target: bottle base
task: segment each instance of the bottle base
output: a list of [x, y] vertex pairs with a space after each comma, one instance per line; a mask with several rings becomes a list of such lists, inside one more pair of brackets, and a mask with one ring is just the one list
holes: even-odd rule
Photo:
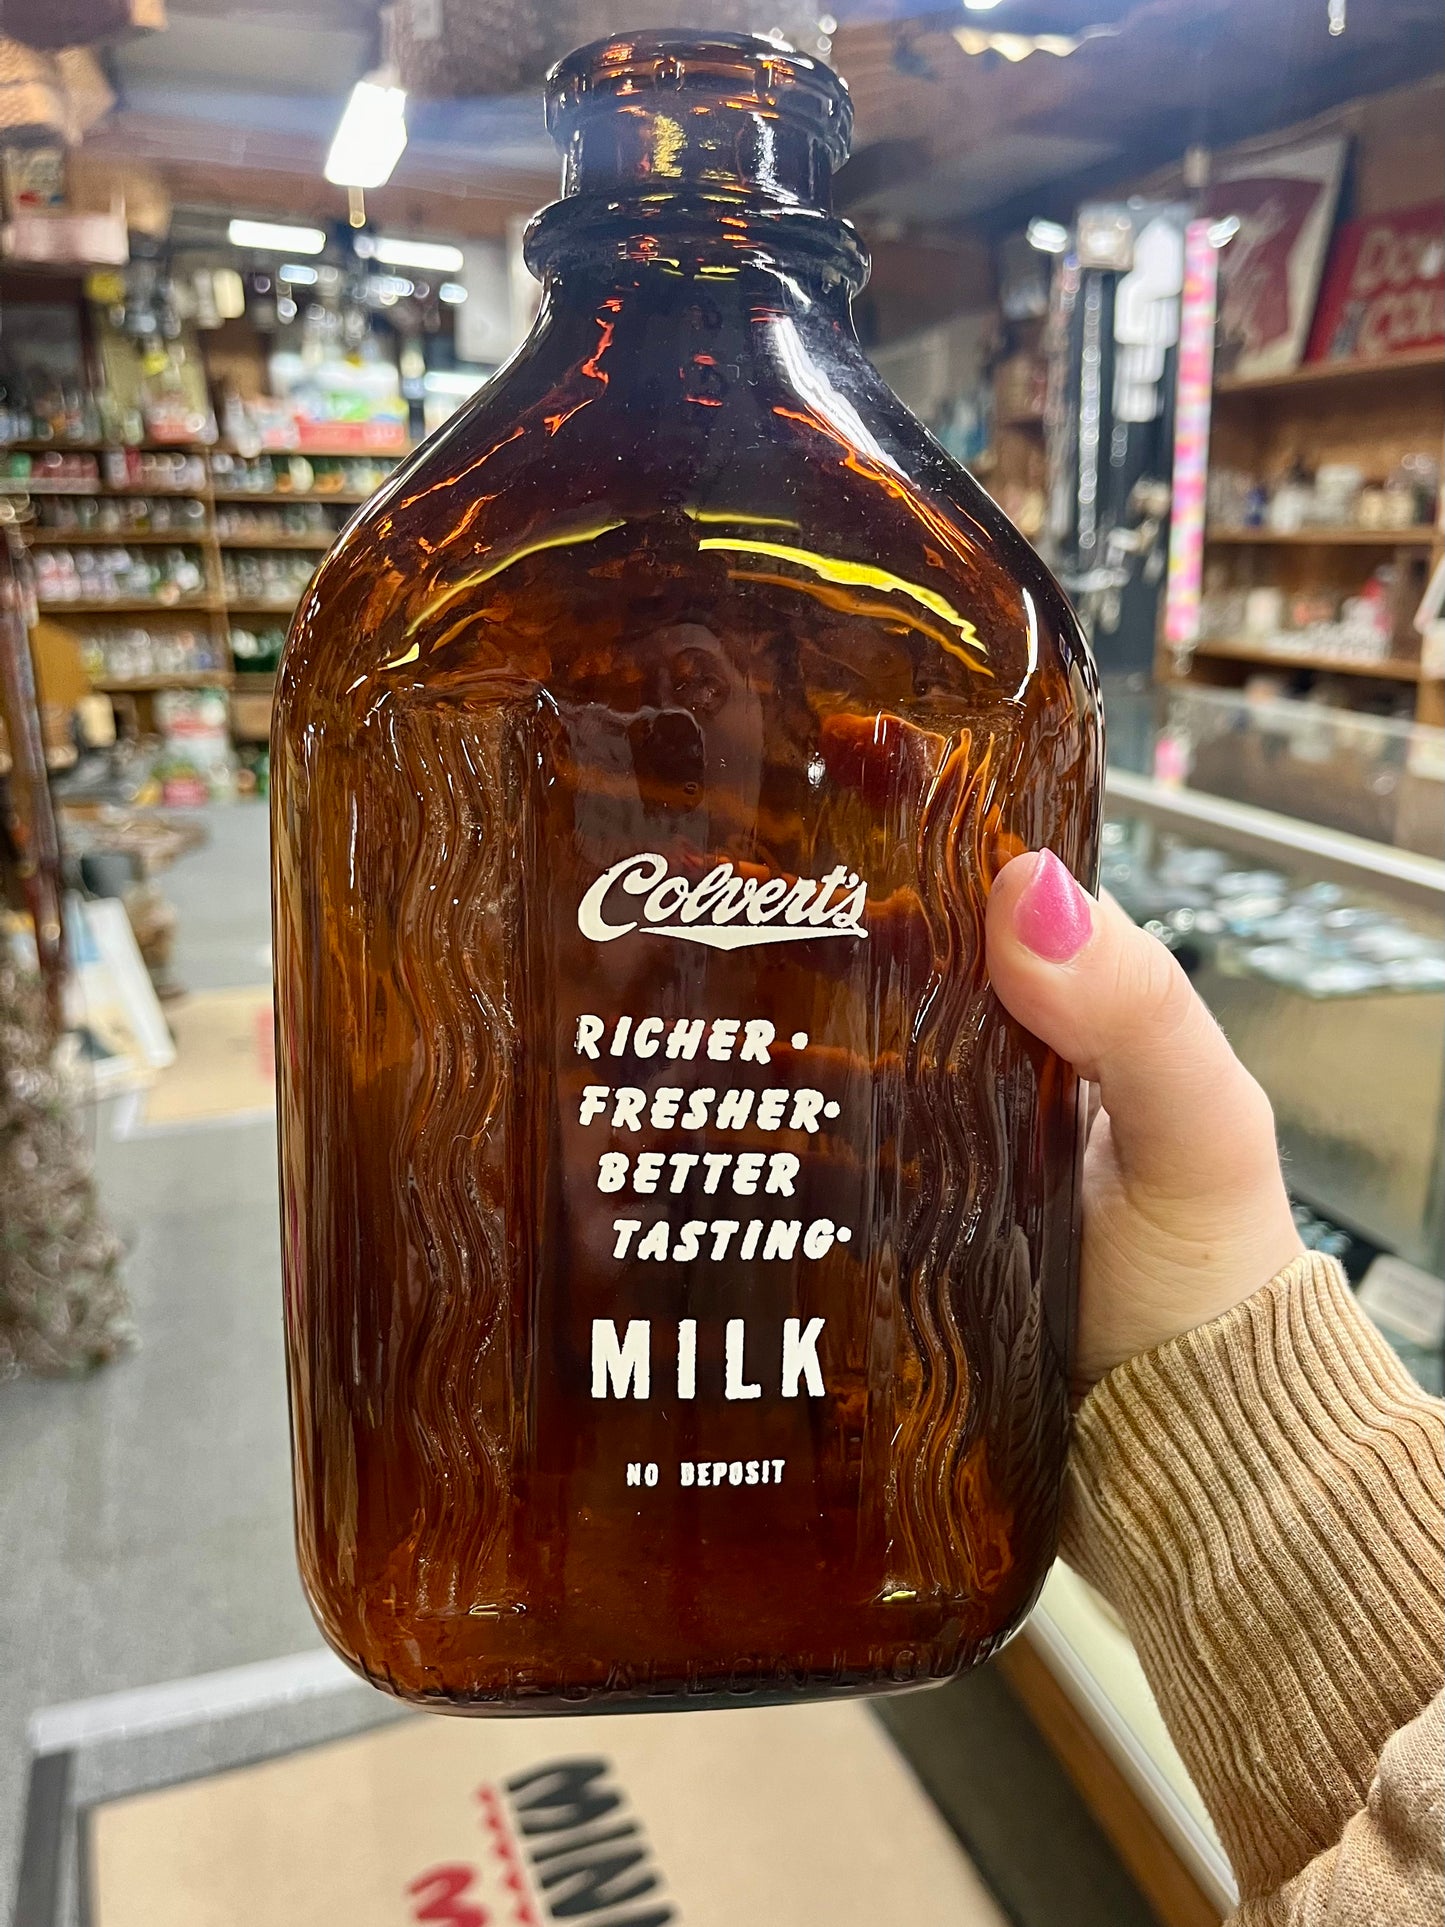
[[713, 1672], [699, 1666], [678, 1677], [617, 1665], [604, 1680], [565, 1683], [519, 1667], [463, 1685], [430, 1684], [419, 1678], [402, 1678], [384, 1665], [348, 1651], [328, 1635], [328, 1644], [359, 1678], [392, 1698], [419, 1710], [464, 1717], [556, 1717], [582, 1714], [661, 1713], [793, 1705], [806, 1702], [891, 1695], [940, 1686], [990, 1660], [1022, 1629], [1022, 1619], [993, 1636], [935, 1657], [907, 1648], [872, 1666], [820, 1671], [774, 1665], [746, 1671], [737, 1666]]

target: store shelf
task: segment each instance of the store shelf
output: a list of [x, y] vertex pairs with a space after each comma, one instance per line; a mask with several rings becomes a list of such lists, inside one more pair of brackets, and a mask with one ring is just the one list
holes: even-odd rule
[[225, 534], [216, 536], [217, 547], [232, 550], [284, 550], [325, 552], [334, 546], [338, 531], [326, 536], [289, 534], [263, 535], [245, 535]]
[[355, 506], [370, 500], [377, 491], [335, 490], [319, 490], [263, 491], [216, 489], [213, 500], [224, 503], [277, 505], [301, 502], [328, 505]]
[[17, 531], [28, 546], [56, 546], [86, 548], [109, 546], [130, 547], [147, 545], [158, 546], [205, 546], [212, 537], [209, 529], [166, 532], [154, 531], [140, 531], [129, 533], [109, 531], [39, 529], [22, 526]]
[[58, 616], [127, 615], [165, 616], [192, 613], [219, 613], [225, 605], [214, 597], [186, 598], [170, 603], [162, 603], [152, 599], [141, 599], [110, 601], [54, 600], [42, 601], [37, 605], [43, 614]]
[[96, 677], [91, 679], [92, 687], [97, 691], [108, 694], [139, 693], [154, 693], [160, 691], [205, 688], [230, 688], [235, 680], [230, 672], [222, 669], [180, 672], [135, 678]]
[[277, 672], [273, 670], [259, 671], [238, 669], [234, 675], [233, 686], [237, 694], [270, 695], [274, 693]]
[[[405, 446], [371, 447], [344, 446], [292, 448], [264, 448], [259, 451], [260, 456], [278, 462], [293, 460], [401, 462], [421, 444], [410, 444]], [[227, 449], [223, 443], [217, 451], [237, 454], [235, 449]]]
[[87, 480], [79, 482], [48, 483], [13, 477], [0, 477], [0, 492], [30, 495], [100, 497], [147, 497], [175, 499], [208, 499], [209, 491], [206, 483], [176, 487], [155, 484], [111, 485], [101, 480]]
[[269, 615], [289, 618], [294, 612], [300, 600], [300, 592], [294, 599], [287, 601], [269, 601], [238, 599], [229, 599], [222, 605], [227, 612], [233, 614], [240, 613], [248, 615]]
[[1247, 394], [1255, 395], [1327, 384], [1341, 384], [1361, 381], [1380, 382], [1404, 375], [1445, 369], [1445, 348], [1426, 348], [1366, 361], [1345, 361], [1310, 363], [1281, 374], [1256, 377], [1220, 376], [1215, 384], [1215, 395]]
[[1230, 660], [1271, 667], [1360, 676], [1377, 679], [1415, 683], [1424, 679], [1420, 662], [1398, 658], [1388, 658], [1373, 662], [1352, 661], [1306, 652], [1283, 652], [1263, 643], [1225, 641], [1200, 641], [1193, 649], [1194, 657], [1215, 660]]
[[215, 451], [219, 444], [188, 441], [165, 442], [151, 440], [136, 442], [82, 440], [76, 441], [63, 438], [50, 440], [23, 440], [0, 444], [0, 453], [61, 454], [145, 453], [150, 454], [208, 454]]
[[1212, 543], [1275, 546], [1291, 545], [1317, 547], [1352, 546], [1395, 548], [1407, 546], [1431, 547], [1439, 537], [1439, 532], [1428, 524], [1391, 530], [1350, 527], [1329, 528], [1320, 527], [1291, 532], [1278, 532], [1263, 528], [1207, 528], [1206, 539]]

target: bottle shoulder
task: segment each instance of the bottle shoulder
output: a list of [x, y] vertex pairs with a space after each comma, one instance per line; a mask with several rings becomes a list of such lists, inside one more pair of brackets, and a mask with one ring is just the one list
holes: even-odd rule
[[1045, 565], [981, 488], [904, 407], [853, 343], [814, 341], [805, 355], [783, 329], [771, 355], [731, 364], [653, 360], [602, 382], [581, 363], [556, 371], [524, 353], [398, 471], [321, 567], [296, 628], [311, 649], [365, 662], [392, 661], [468, 616], [484, 628], [523, 627], [529, 597], [555, 622], [561, 601], [586, 604], [589, 622], [606, 624], [605, 604], [635, 608], [640, 581], [674, 584], [691, 571], [715, 587], [723, 577], [752, 596], [806, 594], [835, 613], [934, 635], [959, 668], [1017, 686], [1041, 657], [1093, 684], [1087, 649], [1072, 612]]

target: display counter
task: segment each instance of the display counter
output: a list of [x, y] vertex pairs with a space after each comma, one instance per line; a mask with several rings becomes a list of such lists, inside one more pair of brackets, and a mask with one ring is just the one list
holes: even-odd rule
[[[1102, 882], [1138, 921], [1170, 945], [1274, 1105], [1289, 1185], [1306, 1240], [1343, 1257], [1357, 1287], [1386, 1265], [1407, 1274], [1414, 1311], [1383, 1328], [1421, 1378], [1438, 1389], [1445, 1310], [1442, 1155], [1445, 1120], [1445, 862], [1391, 839], [1382, 841], [1126, 769], [1109, 770]], [[1216, 1834], [1165, 1728], [1134, 1651], [1113, 1612], [1073, 1572], [1057, 1567], [1024, 1634], [999, 1662], [1166, 1927], [1196, 1927], [1221, 1920], [1235, 1901], [1234, 1883]], [[1210, 697], [1191, 699], [1186, 719], [1197, 733], [1178, 754], [1184, 711], [1171, 700], [1160, 761], [1183, 779], [1221, 781], [1230, 768], [1269, 773], [1270, 795], [1329, 794], [1332, 763], [1338, 783], [1374, 780], [1402, 828], [1439, 809], [1440, 732], [1299, 713], [1302, 705], [1260, 705]], [[1361, 1299], [1379, 1316], [1368, 1281]], [[1402, 791], [1420, 789], [1402, 810]]]
[[1102, 879], [1131, 914], [1174, 948], [1236, 1049], [1273, 1101], [1292, 1194], [1370, 1247], [1393, 1252], [1432, 1273], [1445, 1271], [1445, 1220], [1442, 1216], [1442, 1119], [1445, 1115], [1445, 862], [1228, 800], [1112, 770]]

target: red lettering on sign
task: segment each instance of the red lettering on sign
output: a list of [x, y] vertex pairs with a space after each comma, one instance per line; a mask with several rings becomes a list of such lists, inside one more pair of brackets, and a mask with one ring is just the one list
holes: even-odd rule
[[465, 1897], [477, 1878], [475, 1869], [462, 1864], [450, 1863], [433, 1868], [409, 1883], [406, 1891], [415, 1901], [412, 1917], [417, 1923], [437, 1923], [441, 1927], [487, 1927], [490, 1911]]

